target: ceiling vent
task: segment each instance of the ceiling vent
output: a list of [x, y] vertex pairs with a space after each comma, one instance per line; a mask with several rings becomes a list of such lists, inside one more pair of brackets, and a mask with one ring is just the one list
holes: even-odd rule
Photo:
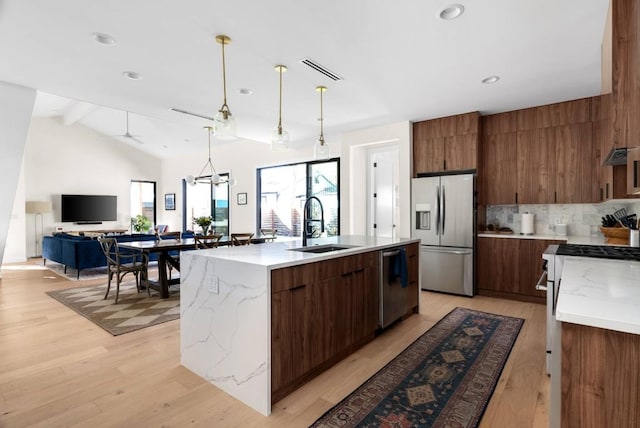
[[214, 121], [213, 117], [206, 116], [202, 114], [192, 112], [176, 108], [171, 107], [169, 110], [180, 113], [197, 117], [209, 120]]
[[330, 79], [334, 81], [340, 81], [344, 79], [335, 73], [331, 71], [309, 58], [304, 58], [299, 62], [306, 65], [318, 72], [324, 75]]

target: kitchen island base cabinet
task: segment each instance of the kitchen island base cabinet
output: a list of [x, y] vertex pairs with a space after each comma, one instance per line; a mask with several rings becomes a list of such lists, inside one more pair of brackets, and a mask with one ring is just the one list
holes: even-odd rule
[[640, 335], [562, 322], [562, 327], [561, 424], [562, 428], [638, 427], [640, 420]]
[[271, 375], [272, 403], [276, 402], [304, 383], [374, 338], [378, 323], [378, 252], [369, 252], [356, 255], [287, 268], [272, 270], [272, 313], [272, 328]]

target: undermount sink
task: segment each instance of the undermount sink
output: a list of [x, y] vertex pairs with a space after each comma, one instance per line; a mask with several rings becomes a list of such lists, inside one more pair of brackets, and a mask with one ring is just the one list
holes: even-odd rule
[[332, 244], [328, 244], [326, 245], [319, 245], [303, 247], [295, 248], [290, 249], [290, 251], [294, 251], [310, 253], [323, 253], [342, 250], [358, 247], [354, 245]]

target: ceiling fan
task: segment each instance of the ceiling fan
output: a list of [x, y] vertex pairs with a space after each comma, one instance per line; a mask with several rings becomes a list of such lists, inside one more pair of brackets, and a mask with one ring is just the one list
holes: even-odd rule
[[126, 138], [131, 140], [139, 144], [144, 144], [144, 142], [137, 137], [142, 137], [142, 135], [131, 134], [129, 131], [129, 113], [130, 112], [126, 111], [126, 132], [123, 134], [116, 135], [116, 136]]

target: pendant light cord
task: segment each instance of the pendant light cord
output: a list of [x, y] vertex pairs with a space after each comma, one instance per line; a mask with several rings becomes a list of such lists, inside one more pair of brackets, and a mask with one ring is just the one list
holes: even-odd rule
[[320, 94], [320, 114], [321, 112], [320, 121], [321, 124], [320, 141], [323, 146], [325, 143], [323, 133], [323, 96], [324, 88], [323, 88], [319, 90]]
[[282, 73], [283, 71], [282, 66], [279, 66], [279, 111], [278, 130], [278, 134], [282, 136]]

